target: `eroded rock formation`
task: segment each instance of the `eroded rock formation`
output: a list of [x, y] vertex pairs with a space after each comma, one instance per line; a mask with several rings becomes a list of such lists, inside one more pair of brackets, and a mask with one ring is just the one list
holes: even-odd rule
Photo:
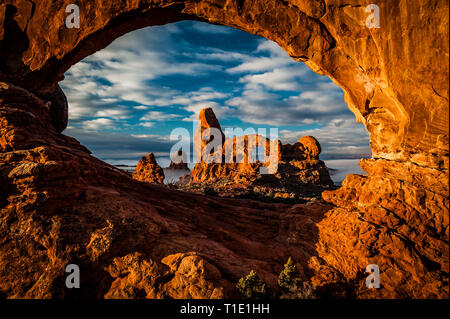
[[[4, 0], [0, 4], [0, 174], [0, 296], [36, 298], [63, 297], [72, 294], [95, 297], [121, 296], [120, 287], [132, 287], [131, 297], [152, 296], [152, 266], [170, 255], [195, 251], [220, 271], [223, 279], [234, 282], [253, 268], [272, 288], [276, 286], [276, 275], [290, 254], [297, 261], [302, 275], [322, 287], [343, 286], [355, 297], [424, 298], [447, 298], [449, 291], [449, 234], [448, 207], [449, 147], [448, 0], [379, 1], [380, 28], [368, 28], [366, 1], [320, 0], [303, 1], [249, 0], [152, 1], [134, 0], [123, 3], [102, 0], [101, 11], [97, 2], [79, 0], [81, 27], [70, 29], [65, 26], [67, 0], [57, 1]], [[68, 68], [127, 32], [146, 26], [175, 22], [184, 19], [194, 19], [230, 26], [274, 40], [293, 58], [306, 63], [314, 71], [328, 76], [343, 89], [347, 104], [370, 134], [373, 158], [360, 162], [368, 176], [349, 175], [339, 190], [323, 195], [336, 206], [262, 204], [166, 191], [162, 187], [135, 182], [126, 174], [94, 158], [75, 140], [58, 133], [64, 126], [64, 104], [50, 98]], [[70, 291], [64, 288], [64, 266], [77, 262], [82, 268], [82, 290]], [[380, 266], [382, 289], [366, 290], [364, 270], [369, 263]], [[169, 293], [175, 296], [216, 296], [214, 284], [202, 284], [201, 294]], [[138, 254], [147, 262], [138, 264], [119, 259]], [[122, 272], [133, 273], [143, 282], [132, 277], [113, 285]], [[51, 103], [59, 104], [53, 113]]]
[[[199, 117], [199, 126], [194, 146], [198, 154], [202, 154], [201, 161], [197, 162], [192, 172], [190, 181], [191, 185], [200, 184], [215, 189], [218, 194], [233, 195], [233, 189], [237, 189], [236, 196], [245, 191], [257, 191], [263, 195], [270, 192], [271, 196], [283, 197], [288, 198], [306, 194], [310, 197], [315, 191], [319, 197], [323, 190], [333, 185], [328, 171], [323, 161], [318, 158], [321, 151], [320, 144], [314, 137], [308, 136], [302, 137], [295, 145], [283, 144], [278, 140], [273, 141], [260, 135], [246, 135], [230, 138], [225, 138], [215, 114], [211, 108], [201, 110]], [[215, 134], [224, 138], [224, 142], [215, 149], [206, 150], [207, 146], [203, 141], [213, 141], [214, 137], [210, 136], [209, 128], [214, 128], [219, 132]], [[204, 116], [208, 113], [208, 118]]]
[[142, 158], [137, 164], [135, 172], [133, 174], [133, 178], [139, 181], [144, 182], [156, 184], [163, 184], [165, 176], [162, 168], [158, 165], [155, 157], [153, 153], [150, 153]]
[[104, 297], [107, 299], [130, 299], [142, 297], [153, 299], [169, 298], [176, 299], [188, 298], [199, 299], [220, 299], [224, 297], [224, 290], [229, 295], [232, 290], [232, 285], [223, 279], [219, 270], [204, 259], [195, 253], [186, 253], [170, 255], [161, 260], [160, 264], [144, 258], [140, 253], [133, 253], [123, 257], [115, 258], [112, 263], [106, 270], [114, 280]]
[[213, 143], [218, 146], [223, 144], [225, 140], [225, 136], [222, 130], [219, 122], [215, 114], [211, 108], [203, 108], [199, 113], [199, 124], [195, 133], [194, 138], [194, 149], [198, 162], [201, 162], [203, 157], [211, 155], [214, 152], [218, 150], [213, 149], [209, 150], [205, 149], [208, 144], [212, 145], [215, 138], [219, 139]]

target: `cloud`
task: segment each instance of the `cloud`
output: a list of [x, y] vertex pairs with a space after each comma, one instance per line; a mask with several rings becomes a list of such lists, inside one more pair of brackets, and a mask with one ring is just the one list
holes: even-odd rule
[[260, 85], [262, 85], [266, 88], [271, 90], [286, 91], [298, 91], [301, 89], [301, 85], [297, 79], [304, 73], [302, 68], [279, 68], [274, 70], [259, 74], [253, 74], [244, 76], [240, 79], [240, 83], [245, 83], [247, 88], [256, 88]]
[[149, 121], [162, 121], [175, 119], [180, 117], [180, 115], [174, 114], [170, 114], [158, 111], [150, 111], [140, 118], [140, 121], [144, 121], [142, 122]]
[[106, 110], [101, 110], [96, 112], [95, 116], [98, 117], [106, 117], [114, 119], [125, 119], [130, 118], [130, 111], [126, 109], [104, 109]]
[[[176, 57], [185, 51], [192, 51], [191, 44], [172, 37], [181, 32], [180, 26], [168, 25], [162, 27], [151, 28], [151, 32], [147, 29], [131, 33], [114, 41], [109, 47], [94, 54], [73, 66], [65, 75], [66, 79], [60, 83], [68, 98], [69, 104], [69, 115], [74, 124], [93, 117], [106, 117], [116, 119], [125, 119], [129, 114], [125, 109], [130, 108], [129, 104], [134, 103], [136, 110], [142, 110], [149, 106], [167, 106], [179, 102], [186, 105], [192, 102], [188, 99], [183, 99], [183, 92], [159, 84], [154, 81], [165, 76], [175, 75], [197, 77], [206, 75], [210, 72], [222, 70], [220, 65], [208, 63], [203, 63], [197, 60], [181, 61]], [[176, 49], [180, 51], [178, 55], [169, 51]], [[193, 97], [201, 100], [202, 96], [193, 96]]]
[[181, 93], [183, 92], [177, 92], [169, 96], [164, 96], [153, 100], [152, 104], [160, 107], [177, 105], [186, 106], [190, 104], [202, 101], [215, 100], [222, 100], [228, 98], [233, 94], [221, 92], [210, 87], [204, 87], [197, 91], [189, 92]]
[[[239, 52], [227, 51], [215, 48], [211, 48], [206, 52], [199, 53], [197, 52], [190, 52], [184, 53], [185, 55], [199, 60], [208, 61], [214, 61], [229, 62], [242, 63], [243, 61], [247, 61], [253, 59], [252, 55], [241, 53]], [[226, 71], [230, 73], [234, 73], [228, 70]]]
[[297, 95], [291, 96], [284, 98], [278, 93], [267, 92], [262, 88], [257, 86], [246, 90], [239, 96], [233, 98], [226, 101], [226, 105], [234, 106], [233, 115], [240, 118], [243, 121], [254, 124], [265, 124], [280, 127], [288, 125], [292, 126], [306, 124], [327, 122], [337, 118], [347, 118], [352, 116], [352, 114], [343, 100], [342, 94], [337, 88], [327, 91], [322, 90], [320, 86], [315, 88], [309, 88], [309, 91], [303, 92]]
[[154, 127], [154, 124], [156, 123], [148, 122], [142, 122], [138, 124], [143, 127], [148, 128]]
[[146, 110], [150, 108], [148, 106], [140, 105], [138, 106], [134, 106], [133, 109], [138, 110]]
[[110, 128], [114, 126], [114, 121], [110, 119], [104, 118], [100, 118], [92, 120], [86, 121], [83, 124], [84, 129], [88, 130], [89, 131], [97, 131], [101, 129], [105, 129]]
[[84, 145], [94, 152], [95, 156], [103, 160], [132, 160], [137, 162], [141, 157], [151, 152], [160, 154], [162, 157], [164, 153], [168, 155], [171, 148], [174, 143], [167, 138], [152, 134], [146, 135], [135, 135], [118, 133], [94, 132], [90, 132], [80, 129], [71, 127], [65, 130], [65, 134], [69, 135], [76, 138]]
[[230, 34], [231, 32], [232, 31], [228, 28], [223, 26], [217, 25], [213, 25], [209, 23], [197, 22], [199, 23], [196, 23], [191, 26], [192, 30], [194, 30], [201, 33], [214, 34], [219, 34], [217, 35], [224, 34]]
[[369, 138], [368, 133], [363, 125], [355, 121], [355, 119], [347, 118], [349, 119], [340, 119], [332, 120], [326, 125], [322, 127], [314, 129], [298, 131], [284, 130], [280, 131], [283, 142], [295, 143], [301, 136], [313, 136], [318, 140], [322, 147], [322, 153], [321, 158], [358, 158], [370, 156], [371, 152], [368, 142]]
[[[227, 72], [232, 74], [237, 73], [255, 72], [268, 71], [285, 66], [298, 64], [294, 60], [289, 57], [285, 51], [274, 42], [269, 40], [264, 39], [260, 41], [255, 51], [253, 56], [244, 59], [244, 62], [234, 67], [228, 69]], [[268, 53], [268, 56], [261, 56], [260, 53]]]
[[[77, 135], [91, 144], [95, 154], [101, 153], [111, 159], [114, 153], [120, 153], [119, 158], [153, 151], [152, 147], [161, 152], [168, 152], [169, 148], [164, 150], [153, 142], [162, 140], [157, 134], [167, 135], [173, 127], [186, 125], [186, 121], [196, 121], [200, 110], [206, 107], [212, 107], [220, 121], [230, 127], [255, 125], [279, 127], [285, 139], [308, 134], [302, 131], [302, 127], [320, 127], [308, 133], [319, 136], [324, 142], [324, 152], [335, 152], [339, 157], [343, 153], [367, 152], [368, 136], [355, 122], [353, 116], [344, 102], [343, 93], [329, 78], [315, 74], [305, 65], [290, 58], [276, 43], [229, 28], [196, 22], [184, 22], [139, 30], [117, 39], [107, 48], [74, 65], [66, 74], [66, 78], [61, 84], [68, 97], [69, 104], [70, 132], [77, 130]], [[101, 142], [81, 134], [81, 130], [89, 131], [99, 139], [105, 137], [105, 143], [111, 142], [115, 147], [105, 151]], [[127, 132], [128, 136], [116, 135], [112, 141], [108, 132]], [[149, 139], [153, 141], [146, 150], [139, 143]], [[129, 149], [125, 143], [131, 143], [133, 150]], [[339, 141], [343, 143], [341, 148], [336, 146]]]

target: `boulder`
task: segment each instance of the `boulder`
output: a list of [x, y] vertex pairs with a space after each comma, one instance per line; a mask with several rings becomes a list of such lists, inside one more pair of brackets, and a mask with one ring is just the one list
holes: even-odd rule
[[[310, 191], [312, 186], [324, 187], [331, 187], [333, 183], [324, 162], [319, 160], [320, 144], [314, 137], [308, 136], [300, 138], [298, 143], [293, 145], [287, 144], [283, 145], [279, 140], [272, 141], [260, 135], [245, 135], [239, 137], [227, 138], [221, 146], [210, 158], [213, 162], [204, 159], [196, 164], [191, 174], [190, 184], [207, 184], [214, 188], [219, 185], [238, 183], [242, 187], [249, 189], [263, 185], [269, 188], [277, 188], [288, 187], [291, 191], [301, 193], [305, 191], [305, 185]], [[214, 126], [221, 127], [212, 109], [203, 109], [199, 118], [200, 124], [205, 121], [204, 113], [208, 113], [210, 118], [214, 119]], [[268, 179], [266, 173], [262, 168], [273, 169]], [[196, 146], [200, 151], [204, 149], [204, 144]]]
[[299, 139], [297, 143], [300, 144], [299, 147], [300, 149], [306, 156], [314, 159], [319, 157], [319, 155], [321, 152], [321, 147], [318, 141], [312, 136], [304, 136]]
[[133, 178], [139, 181], [144, 182], [156, 184], [163, 184], [165, 176], [162, 168], [157, 164], [156, 159], [153, 153], [150, 153], [142, 158], [137, 164], [136, 169], [133, 175]]

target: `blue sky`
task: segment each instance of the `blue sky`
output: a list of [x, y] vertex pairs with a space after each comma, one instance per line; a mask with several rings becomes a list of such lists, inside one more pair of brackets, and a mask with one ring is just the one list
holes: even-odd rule
[[161, 157], [167, 157], [171, 147], [175, 142], [169, 139], [172, 129], [182, 127], [191, 131], [201, 109], [205, 107], [213, 108], [223, 128], [278, 128], [281, 142], [294, 142], [303, 135], [314, 135], [322, 145], [324, 159], [343, 158], [355, 158], [370, 153], [368, 135], [345, 104], [342, 91], [329, 78], [315, 74], [305, 64], [293, 61], [275, 42], [231, 28], [190, 21], [141, 29], [119, 38], [106, 48], [76, 64], [65, 74], [66, 78], [61, 84], [69, 102], [69, 126], [64, 133], [76, 138], [90, 149], [94, 155], [113, 164], [135, 162], [150, 151]]

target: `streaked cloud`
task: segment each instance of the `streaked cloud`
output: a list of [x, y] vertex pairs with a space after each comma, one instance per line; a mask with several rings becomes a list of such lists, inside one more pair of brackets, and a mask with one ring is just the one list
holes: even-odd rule
[[332, 120], [327, 124], [322, 127], [314, 129], [298, 131], [284, 130], [280, 132], [283, 139], [291, 143], [295, 143], [301, 136], [313, 136], [318, 140], [322, 147], [322, 158], [361, 158], [362, 156], [366, 157], [370, 155], [371, 151], [368, 144], [367, 133], [363, 125], [355, 121], [355, 119], [349, 118], [347, 119], [338, 119]]
[[368, 149], [368, 136], [363, 127], [355, 122], [354, 117], [345, 104], [342, 91], [328, 78], [314, 73], [303, 64], [293, 60], [274, 42], [230, 28], [191, 21], [137, 30], [118, 39], [105, 49], [74, 65], [66, 74], [66, 79], [61, 84], [69, 100], [70, 129], [65, 132], [79, 139], [101, 157], [110, 159], [131, 157], [136, 158], [137, 154], [152, 152], [169, 152], [171, 143], [167, 139], [172, 129], [178, 127], [192, 128], [191, 122], [197, 120], [199, 111], [205, 107], [212, 107], [224, 127], [242, 126], [247, 127], [271, 126], [279, 128], [282, 140], [290, 141], [304, 135], [315, 135], [323, 145], [326, 156], [355, 156], [366, 153]]

